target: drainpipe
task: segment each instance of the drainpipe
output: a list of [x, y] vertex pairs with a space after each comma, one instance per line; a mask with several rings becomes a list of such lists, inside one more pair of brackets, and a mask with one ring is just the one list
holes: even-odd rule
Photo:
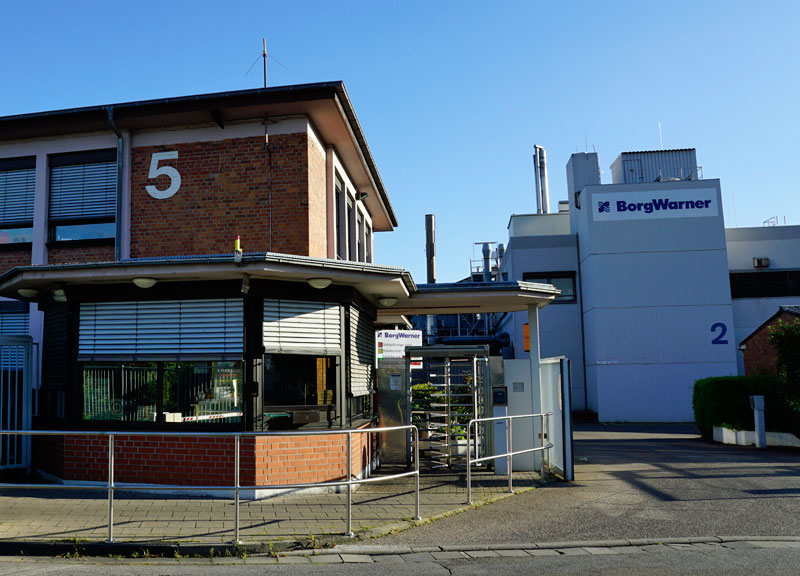
[[116, 194], [115, 221], [115, 260], [120, 261], [122, 248], [121, 245], [122, 221], [122, 192], [123, 170], [123, 138], [121, 133], [115, 123], [114, 118], [114, 109], [111, 105], [107, 109], [108, 119], [112, 130], [118, 138], [117, 149], [117, 171]]

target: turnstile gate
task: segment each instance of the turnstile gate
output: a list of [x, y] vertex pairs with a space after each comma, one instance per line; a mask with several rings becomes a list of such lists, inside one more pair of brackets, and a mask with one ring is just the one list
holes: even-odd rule
[[480, 433], [472, 440], [473, 446], [467, 446], [467, 427], [469, 420], [486, 416], [488, 377], [488, 347], [436, 347], [407, 348], [406, 370], [409, 394], [409, 410], [412, 424], [416, 425], [420, 432], [420, 463], [435, 468], [451, 468], [456, 465], [465, 465], [468, 449], [475, 458], [485, 453], [487, 444], [487, 433]]

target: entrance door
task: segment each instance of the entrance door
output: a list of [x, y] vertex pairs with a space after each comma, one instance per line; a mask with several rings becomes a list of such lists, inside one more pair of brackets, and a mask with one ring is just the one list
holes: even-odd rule
[[[0, 430], [30, 430], [32, 417], [32, 388], [31, 377], [32, 355], [32, 338], [25, 336], [0, 336]], [[0, 469], [19, 468], [27, 468], [30, 464], [30, 436], [18, 436], [2, 435], [0, 439]]]

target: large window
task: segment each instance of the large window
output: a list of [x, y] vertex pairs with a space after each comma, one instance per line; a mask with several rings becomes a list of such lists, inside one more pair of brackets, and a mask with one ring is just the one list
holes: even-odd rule
[[0, 160], [0, 244], [15, 244], [32, 242], [32, 236], [35, 184], [35, 157], [4, 160]]
[[50, 199], [49, 208], [50, 242], [113, 239], [115, 235], [116, 190], [117, 170], [115, 150], [102, 150], [88, 153], [55, 155], [50, 158]]
[[342, 196], [343, 194], [343, 184], [337, 177], [335, 185], [335, 223], [336, 231], [335, 235], [336, 249], [336, 257], [341, 260], [346, 259], [346, 225], [344, 217], [344, 208]]
[[791, 271], [784, 270], [780, 271], [742, 272], [730, 273], [731, 297], [735, 299], [740, 298], [772, 298], [800, 296], [800, 271]]
[[529, 272], [523, 273], [523, 281], [536, 283], [551, 284], [562, 292], [555, 299], [554, 303], [576, 303], [575, 276], [575, 272], [567, 272]]
[[82, 368], [83, 420], [146, 422], [236, 423], [242, 420], [242, 362], [198, 361], [194, 362], [115, 362], [83, 363]]

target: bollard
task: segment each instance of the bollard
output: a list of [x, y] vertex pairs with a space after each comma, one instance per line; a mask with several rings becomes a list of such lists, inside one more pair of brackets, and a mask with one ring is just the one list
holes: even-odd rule
[[766, 448], [766, 438], [764, 412], [764, 396], [750, 396], [750, 405], [754, 412], [755, 446], [758, 448]]

